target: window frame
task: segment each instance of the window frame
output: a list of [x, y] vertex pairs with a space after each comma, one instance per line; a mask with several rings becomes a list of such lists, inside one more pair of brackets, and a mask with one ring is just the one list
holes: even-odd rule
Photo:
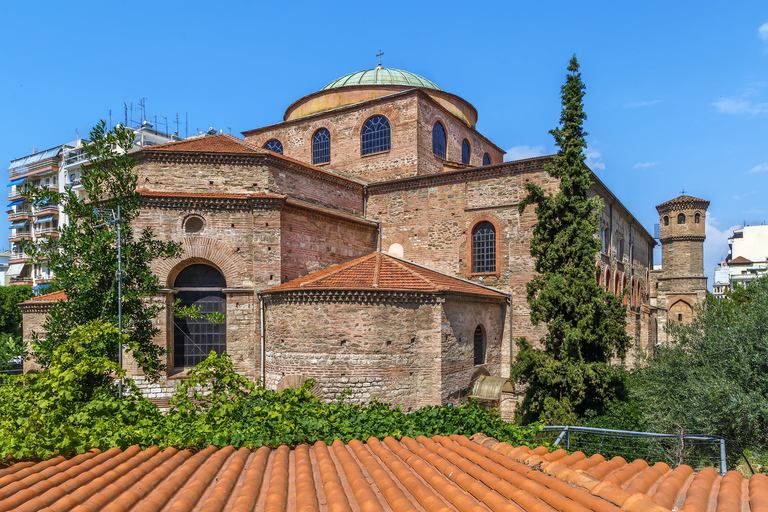
[[[499, 222], [487, 216], [482, 216], [473, 220], [468, 230], [469, 236], [467, 240], [467, 262], [470, 276], [500, 276], [501, 268], [500, 248], [501, 250]], [[488, 272], [479, 272], [475, 271], [474, 258], [475, 249], [474, 240], [474, 233], [478, 226], [486, 221], [494, 228], [494, 262], [495, 270]]]
[[[284, 148], [281, 141], [280, 140], [276, 138], [271, 138], [273, 139], [270, 139], [263, 145], [263, 149], [282, 155], [284, 154]], [[279, 146], [280, 151], [275, 151], [274, 149], [270, 149], [269, 147], [270, 143], [277, 143]]]
[[[360, 131], [360, 146], [361, 156], [366, 156], [391, 151], [392, 133], [391, 123], [387, 117], [382, 114], [374, 114], [365, 120]], [[382, 149], [378, 149], [379, 146], [375, 146], [373, 150], [366, 152], [365, 130], [368, 123], [377, 118], [382, 118], [386, 123], [386, 148]], [[374, 131], [372, 134], [377, 135], [379, 131]], [[376, 140], [375, 136], [372, 140]]]
[[462, 141], [462, 146], [461, 163], [464, 165], [470, 165], [471, 157], [471, 146], [468, 140], [465, 137]]
[[679, 225], [686, 224], [686, 215], [682, 212], [678, 214], [677, 219], [677, 224]]
[[[447, 160], [447, 132], [443, 123], [438, 120], [433, 124], [432, 131], [432, 153], [437, 156], [443, 160]], [[442, 155], [436, 151], [436, 134], [435, 132], [438, 125], [442, 131]]]
[[[478, 324], [473, 333], [473, 362], [475, 367], [485, 365], [487, 360], [487, 334], [482, 324]], [[481, 338], [480, 341], [480, 355], [478, 352], [478, 330]], [[478, 358], [478, 355], [482, 356]], [[480, 359], [480, 362], [477, 361]]]
[[483, 165], [491, 165], [491, 161], [490, 156], [487, 152], [483, 154]]
[[[312, 134], [312, 165], [322, 165], [329, 164], [331, 160], [331, 137], [330, 130], [324, 127], [320, 127]], [[325, 152], [325, 148], [320, 148], [316, 147], [318, 135], [324, 132], [328, 136], [327, 141], [318, 141], [321, 143], [327, 143], [327, 160], [319, 160], [318, 153]]]

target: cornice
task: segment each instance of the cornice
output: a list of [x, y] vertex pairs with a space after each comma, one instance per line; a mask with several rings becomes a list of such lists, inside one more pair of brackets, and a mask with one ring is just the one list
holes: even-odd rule
[[300, 203], [294, 200], [286, 199], [283, 207], [283, 211], [300, 213], [311, 217], [326, 220], [331, 220], [337, 223], [350, 226], [364, 230], [376, 230], [379, 224], [373, 221], [348, 215], [308, 204]]
[[701, 210], [706, 211], [710, 203], [709, 201], [701, 200], [684, 200], [680, 201], [664, 203], [656, 207], [657, 210], [660, 215], [666, 213], [674, 211]]
[[261, 292], [265, 305], [283, 305], [327, 303], [358, 304], [438, 304], [443, 303], [445, 299], [444, 295], [433, 293], [402, 291], [368, 290], [282, 290], [271, 292]]
[[283, 159], [277, 156], [269, 154], [262, 157], [273, 161], [275, 168], [285, 170], [321, 181], [335, 185], [342, 188], [361, 192], [365, 186], [364, 183], [317, 168], [307, 167], [301, 163]]
[[681, 241], [700, 242], [704, 243], [706, 236], [690, 235], [682, 235], [678, 236], [672, 236], [659, 239], [662, 245], [667, 243]]
[[239, 210], [279, 210], [284, 202], [284, 198], [278, 197], [245, 197], [241, 198], [223, 197], [215, 197], [197, 196], [192, 193], [188, 196], [178, 196], [174, 195], [162, 196], [141, 196], [143, 206], [153, 208], [180, 209], [186, 210], [193, 209], [216, 209]]
[[156, 150], [150, 151], [140, 152], [136, 154], [136, 159], [141, 163], [159, 163], [182, 164], [186, 165], [191, 164], [254, 166], [263, 165], [264, 155], [256, 153], [250, 154], [228, 153], [196, 152], [187, 152]]
[[36, 303], [23, 303], [18, 306], [22, 313], [27, 314], [49, 314], [54, 303], [52, 302], [40, 302]]
[[528, 172], [543, 171], [543, 166], [551, 160], [551, 156], [545, 156], [493, 165], [427, 175], [369, 184], [366, 188], [368, 195], [384, 194], [396, 191], [401, 191], [463, 182], [514, 176]]

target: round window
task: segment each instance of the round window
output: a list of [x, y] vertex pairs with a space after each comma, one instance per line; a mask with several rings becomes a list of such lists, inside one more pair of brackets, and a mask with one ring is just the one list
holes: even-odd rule
[[204, 227], [204, 223], [202, 219], [198, 217], [190, 217], [185, 223], [184, 229], [186, 233], [196, 233], [201, 231]]

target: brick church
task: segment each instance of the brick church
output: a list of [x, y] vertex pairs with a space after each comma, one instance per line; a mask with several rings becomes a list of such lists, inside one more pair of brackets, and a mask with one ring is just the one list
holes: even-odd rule
[[[243, 132], [244, 140], [221, 133], [148, 147], [135, 154], [144, 204], [136, 228], [150, 227], [160, 239], [181, 241], [185, 253], [177, 259], [156, 262], [154, 269], [165, 289], [156, 300], [169, 306], [176, 299], [227, 315], [224, 324], [174, 319], [168, 311], [159, 319], [157, 343], [168, 349], [167, 374], [159, 383], [149, 385], [129, 363], [129, 371], [154, 399], [169, 395], [188, 369], [202, 360], [210, 350], [229, 353], [239, 372], [278, 390], [314, 377], [316, 394], [330, 400], [349, 388], [353, 402], [373, 398], [401, 404], [405, 410], [463, 400], [478, 380], [495, 378], [509, 391], [508, 375], [517, 336], [539, 339], [544, 329], [530, 323], [525, 287], [535, 269], [528, 249], [536, 218], [532, 207], [519, 215], [517, 206], [529, 181], [551, 192], [559, 185], [544, 169], [549, 157], [503, 162], [504, 151], [475, 129], [479, 113], [469, 102], [414, 73], [379, 67], [340, 78], [289, 105], [280, 123]], [[634, 348], [623, 363], [630, 364], [657, 341], [657, 310], [650, 302], [654, 239], [594, 174], [592, 192], [605, 200], [601, 221], [602, 248], [596, 259], [595, 276], [611, 292], [623, 295]], [[25, 336], [30, 336], [47, 308], [45, 295], [26, 303]]]

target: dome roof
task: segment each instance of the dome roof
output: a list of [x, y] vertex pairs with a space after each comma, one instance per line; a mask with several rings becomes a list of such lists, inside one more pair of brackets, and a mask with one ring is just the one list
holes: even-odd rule
[[331, 82], [321, 89], [326, 90], [352, 86], [367, 85], [396, 85], [416, 87], [438, 90], [442, 90], [439, 86], [427, 79], [419, 75], [406, 71], [395, 69], [380, 67], [359, 71], [346, 75]]

